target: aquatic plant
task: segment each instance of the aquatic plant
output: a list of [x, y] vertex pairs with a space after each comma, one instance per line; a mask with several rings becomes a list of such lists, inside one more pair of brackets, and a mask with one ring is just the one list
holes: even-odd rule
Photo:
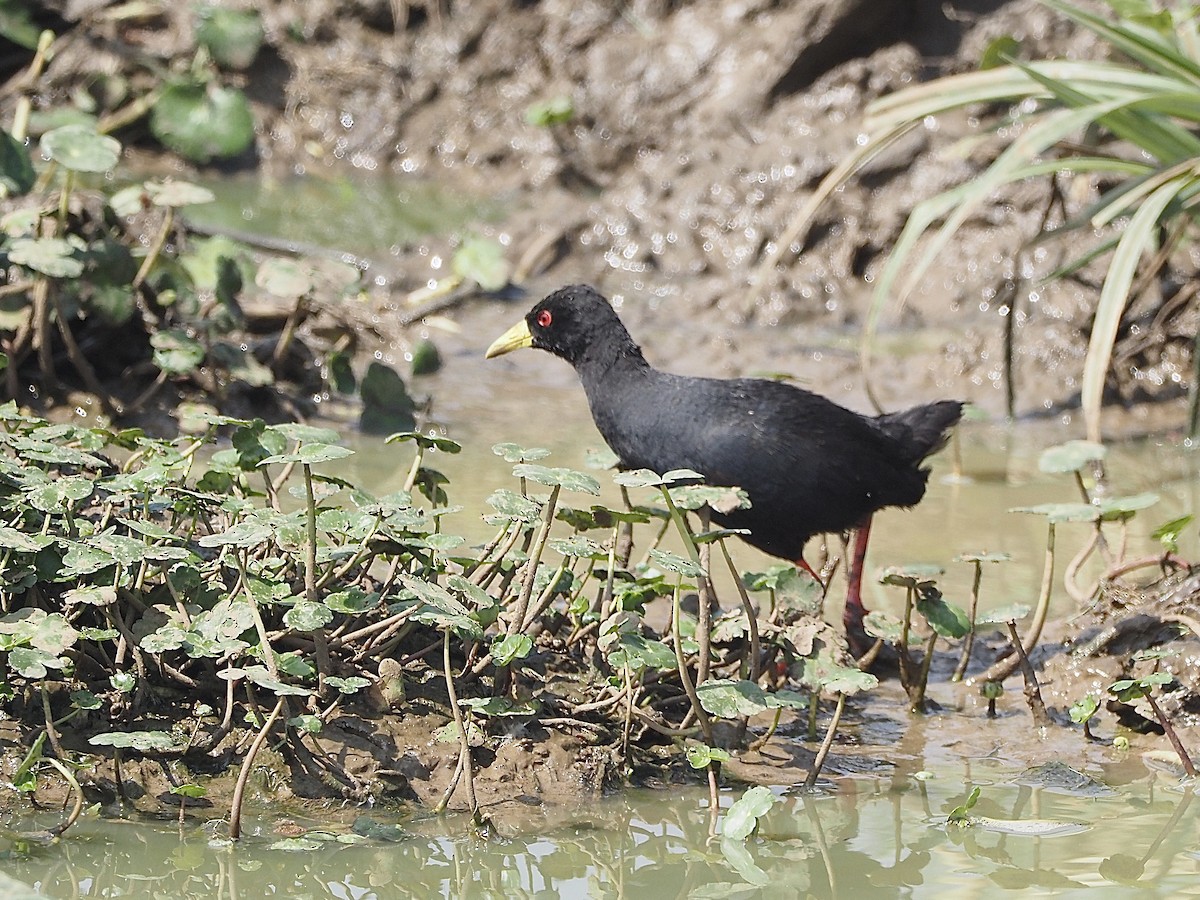
[[[646, 740], [676, 737], [689, 764], [707, 769], [711, 786], [728, 754], [712, 724], [719, 719], [739, 724], [735, 747], [750, 716], [808, 706], [809, 695], [773, 687], [780, 670], [763, 666], [765, 658], [820, 660], [806, 671], [805, 684], [838, 697], [813, 777], [829, 751], [847, 695], [872, 687], [873, 676], [837, 666], [821, 625], [777, 606], [769, 630], [744, 593], [738, 619], [686, 618], [681, 595], [687, 582], [712, 595], [702, 559], [726, 534], [693, 530], [686, 513], [730, 491], [678, 484], [684, 473], [622, 473], [621, 487], [655, 491], [686, 548], [684, 557], [651, 545], [644, 565], [629, 566], [618, 554], [618, 540], [658, 531], [655, 516], [635, 509], [567, 508], [564, 498], [599, 494], [595, 476], [540, 462], [545, 451], [498, 444], [495, 451], [513, 462], [516, 490], [500, 489], [487, 499], [494, 536], [476, 549], [442, 527], [450, 508], [445, 479], [429, 466], [433, 455], [460, 449], [445, 437], [406, 432], [391, 436], [397, 451], [411, 453], [403, 491], [380, 497], [328, 472], [351, 453], [332, 429], [204, 414], [205, 433], [175, 441], [154, 440], [139, 431], [52, 424], [0, 405], [0, 676], [9, 706], [31, 731], [31, 746], [52, 748], [54, 756], [30, 758], [27, 773], [91, 764], [88, 754], [62, 746], [58, 729], [68, 718], [96, 751], [111, 751], [119, 785], [123, 754], [175, 760], [240, 739], [245, 745], [231, 807], [229, 835], [238, 837], [248, 780], [268, 742], [354, 798], [370, 788], [323, 752], [313, 738], [346, 706], [366, 702], [404, 708], [406, 683], [441, 681], [448, 725], [444, 738], [459, 744], [458, 769], [441, 803], [445, 806], [460, 783], [474, 814], [472, 746], [510, 718], [542, 721], [547, 726], [616, 735], [629, 768]], [[590, 671], [568, 693], [532, 682], [526, 674], [546, 668], [543, 646], [555, 647], [553, 658]], [[670, 598], [671, 617], [663, 633], [650, 629], [642, 613], [656, 597]], [[158, 700], [166, 692], [186, 699], [165, 706]], [[587, 535], [607, 531], [608, 547]]]
[[[983, 57], [980, 71], [942, 77], [881, 97], [867, 109], [866, 140], [824, 179], [760, 264], [758, 282], [804, 234], [820, 205], [863, 165], [911, 130], [937, 117], [989, 103], [1008, 103], [1013, 135], [982, 173], [916, 205], [876, 281], [861, 346], [864, 367], [869, 371], [874, 339], [886, 311], [902, 305], [965, 222], [1003, 186], [1029, 179], [1048, 178], [1050, 200], [1042, 228], [1060, 194], [1056, 179], [1084, 175], [1099, 177], [1097, 199], [1081, 210], [1066, 210], [1061, 227], [1030, 238], [1031, 245], [1052, 236], [1077, 239], [1100, 235], [1097, 244], [1042, 277], [1064, 277], [1107, 255], [1106, 273], [1096, 301], [1082, 377], [1081, 403], [1089, 441], [1101, 440], [1101, 405], [1125, 309], [1142, 294], [1164, 286], [1158, 310], [1178, 299], [1181, 308], [1195, 307], [1196, 295], [1187, 289], [1187, 272], [1174, 282], [1164, 276], [1193, 233], [1192, 201], [1200, 184], [1196, 163], [1200, 155], [1200, 38], [1194, 10], [1184, 3], [1161, 9], [1153, 0], [1106, 0], [1116, 15], [1114, 21], [1066, 0], [1041, 0], [1047, 7], [1095, 34], [1110, 50], [1108, 59], [1020, 61], [1020, 46], [1009, 37], [1000, 38]], [[1200, 346], [1193, 340], [1188, 420], [1193, 436], [1200, 427]], [[1005, 316], [1008, 362], [1011, 369], [1014, 310]], [[1011, 284], [1012, 306], [1019, 291]]]

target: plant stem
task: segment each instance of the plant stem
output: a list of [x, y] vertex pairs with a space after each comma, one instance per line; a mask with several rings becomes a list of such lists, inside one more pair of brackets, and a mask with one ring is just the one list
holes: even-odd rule
[[815, 787], [816, 781], [830, 751], [836, 730], [839, 724], [845, 705], [845, 693], [839, 692], [837, 696], [837, 704], [829, 724], [823, 741], [814, 760], [804, 784], [805, 790], [811, 791]]
[[932, 629], [926, 644], [918, 679], [914, 693], [911, 697], [911, 707], [913, 712], [920, 712], [924, 710], [926, 688], [937, 639], [937, 632]]
[[[1055, 523], [1051, 520], [1048, 525], [1048, 531], [1044, 570], [1038, 599], [1032, 621], [1023, 642], [1023, 646], [1030, 651], [1038, 642], [1047, 614], [1053, 585], [1055, 550]], [[988, 681], [1002, 681], [1015, 671], [1019, 663], [1019, 656], [1014, 653], [997, 661], [984, 672], [971, 679], [971, 683], [980, 683]]]
[[49, 829], [50, 834], [59, 837], [73, 824], [77, 821], [83, 809], [84, 798], [82, 789], [74, 775], [66, 765], [54, 758], [44, 757], [43, 761], [58, 771], [61, 776], [66, 780], [71, 789], [74, 802], [72, 810], [62, 823]]
[[267, 735], [277, 719], [284, 705], [285, 697], [280, 697], [247, 751], [235, 787], [231, 802], [230, 823], [229, 831], [231, 840], [239, 840], [241, 835], [241, 815], [245, 788], [256, 756], [265, 741]]
[[1016, 651], [1016, 657], [1021, 668], [1025, 686], [1024, 690], [1033, 718], [1035, 726], [1039, 728], [1049, 726], [1051, 722], [1043, 700], [1034, 670], [1028, 659], [1024, 646], [1017, 631], [1015, 621], [1010, 620], [1007, 624], [1008, 629]]
[[443, 631], [443, 666], [449, 704], [460, 736], [460, 761], [465, 779], [464, 783], [469, 807], [473, 821], [478, 823], [479, 813], [473, 782], [473, 776], [469, 737], [463, 715], [458, 703], [451, 664], [450, 649], [450, 628]]
[[[678, 579], [673, 593], [672, 630], [673, 643], [676, 655], [677, 667], [681, 683], [702, 730], [707, 745], [713, 746], [712, 725], [707, 713], [701, 704], [686, 664], [686, 658], [683, 651], [680, 630], [680, 616], [682, 580]], [[716, 763], [710, 763], [710, 768]]]
[[908, 585], [906, 591], [905, 610], [901, 626], [901, 632], [899, 644], [899, 671], [901, 683], [906, 692], [911, 691], [912, 684], [911, 671], [911, 660], [908, 653], [908, 644], [911, 625], [911, 618], [914, 605], [915, 587]]
[[[317, 579], [317, 513], [311, 466], [304, 462], [302, 469], [304, 479], [306, 508], [305, 596], [307, 601], [314, 604], [318, 602]], [[331, 673], [331, 667], [328, 644], [325, 629], [323, 625], [310, 632], [314, 640], [318, 677], [317, 695], [321, 697], [325, 697], [326, 687], [326, 679]]]
[[1165, 713], [1151, 694], [1148, 692], [1144, 695], [1178, 756], [1187, 775], [1192, 778], [1197, 777], [1197, 770]]
[[[698, 655], [697, 676], [699, 682], [703, 683], [710, 668], [711, 646], [711, 629], [701, 626], [708, 623], [709, 617], [706, 606], [708, 595], [705, 586], [708, 576], [692, 534], [682, 514], [674, 502], [666, 486], [661, 486], [660, 490], [667, 504], [671, 518], [688, 552], [690, 560], [700, 571], [696, 578], [700, 608], [698, 612], [696, 639], [699, 649]], [[679, 612], [677, 604], [674, 619], [675, 640], [679, 642]], [[697, 700], [693, 704], [699, 715], [703, 713]], [[706, 735], [710, 735], [711, 725], [704, 728]], [[683, 676], [684, 665], [680, 656], [681, 676]], [[694, 688], [688, 695], [694, 694]]]
[[541, 522], [527, 562], [527, 571], [521, 587], [516, 610], [509, 624], [507, 634], [511, 636], [522, 632], [526, 618], [540, 560], [547, 541], [554, 518], [555, 509], [560, 491], [560, 485], [554, 485], [547, 501], [543, 508]]
[[973, 560], [974, 569], [972, 586], [970, 595], [968, 615], [970, 627], [965, 637], [960, 659], [951, 678], [951, 682], [961, 682], [968, 667], [975, 637], [975, 627], [982, 574], [982, 562], [978, 560]]

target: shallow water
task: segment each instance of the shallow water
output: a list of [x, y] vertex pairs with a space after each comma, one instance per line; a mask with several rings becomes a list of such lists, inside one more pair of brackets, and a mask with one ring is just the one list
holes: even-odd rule
[[[1037, 460], [1044, 449], [1077, 435], [1054, 420], [1013, 425], [969, 421], [960, 426], [953, 444], [931, 460], [932, 472], [926, 497], [914, 510], [888, 510], [875, 516], [868, 559], [868, 574], [896, 565], [933, 562], [947, 570], [938, 580], [948, 600], [964, 605], [972, 584], [972, 565], [953, 561], [958, 554], [985, 551], [1009, 553], [1012, 561], [985, 566], [980, 609], [1035, 602], [1042, 576], [1047, 530], [1043, 517], [1008, 512], [1014, 507], [1080, 500], [1072, 477], [1040, 473]], [[620, 506], [620, 497], [609, 473], [588, 469], [587, 452], [605, 447], [592, 423], [583, 394], [564, 363], [568, 375], [538, 366], [505, 370], [500, 387], [480, 367], [478, 379], [472, 377], [473, 360], [454, 360], [453, 369], [428, 388], [436, 400], [434, 431], [464, 445], [461, 454], [431, 453], [425, 462], [450, 477], [449, 501], [466, 509], [445, 519], [445, 530], [481, 543], [492, 534], [478, 518], [486, 497], [499, 487], [515, 487], [511, 465], [489, 450], [494, 443], [506, 442], [552, 450], [545, 464], [589, 471], [601, 482], [604, 502]], [[1162, 437], [1110, 443], [1106, 468], [1112, 496], [1158, 492], [1160, 501], [1130, 522], [1128, 557], [1154, 553], [1159, 544], [1150, 535], [1163, 522], [1200, 511], [1200, 453], [1186, 449], [1178, 438]], [[341, 430], [355, 453], [337, 473], [378, 493], [401, 489], [412, 457], [407, 445], [386, 445], [381, 438], [357, 433], [348, 425]], [[1058, 525], [1059, 573], [1090, 532], [1087, 523]], [[903, 609], [903, 592], [871, 581], [863, 587], [869, 605], [892, 611]], [[734, 540], [730, 544], [740, 569], [760, 570], [776, 561]], [[1200, 556], [1197, 528], [1192, 526], [1181, 541], [1181, 553], [1186, 560]], [[1074, 612], [1073, 602], [1057, 587], [1051, 614]], [[587, 495], [565, 493], [562, 503], [586, 507], [597, 500]], [[831, 589], [831, 612], [836, 612], [840, 589]], [[812, 541], [805, 555], [814, 560], [820, 548]], [[655, 497], [646, 491], [640, 501], [653, 504]], [[1085, 567], [1083, 575], [1095, 577], [1099, 572]], [[842, 552], [836, 541], [829, 552]]]
[[[569, 811], [530, 806], [524, 826], [473, 836], [464, 817], [412, 817], [377, 809], [369, 813], [377, 822], [398, 823], [405, 834], [394, 841], [368, 837], [341, 844], [353, 828], [290, 815], [284, 826], [326, 830], [311, 843], [288, 844], [278, 831], [282, 817], [258, 811], [243, 842], [234, 846], [216, 836], [220, 828], [190, 818], [184, 825], [85, 818], [60, 842], [47, 846], [9, 841], [3, 870], [54, 897], [193, 898], [207, 900], [284, 896], [323, 898], [478, 897], [819, 897], [997, 895], [1018, 890], [1024, 896], [1117, 896], [1164, 897], [1193, 895], [1200, 883], [1200, 803], [1174, 779], [1147, 769], [1136, 758], [1087, 773], [1112, 785], [1110, 796], [1090, 797], [1017, 782], [1030, 780], [1001, 760], [983, 757], [939, 765], [931, 772], [896, 771], [889, 777], [843, 779], [834, 792], [805, 795], [777, 791], [780, 800], [760, 823], [759, 833], [743, 843], [710, 838], [706, 794], [696, 789], [638, 790]], [[946, 817], [974, 784], [982, 787], [982, 798], [972, 811], [986, 823], [966, 828], [946, 825]], [[735, 791], [724, 792], [722, 806], [736, 798]]]

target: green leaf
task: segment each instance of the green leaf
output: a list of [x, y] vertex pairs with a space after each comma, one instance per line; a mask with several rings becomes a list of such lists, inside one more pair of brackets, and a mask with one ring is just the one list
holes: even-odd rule
[[962, 638], [971, 631], [971, 624], [965, 611], [959, 607], [944, 600], [938, 591], [926, 591], [921, 594], [916, 604], [917, 611], [924, 617], [937, 634], [943, 637], [955, 639]]
[[397, 842], [406, 840], [411, 836], [398, 825], [378, 822], [366, 816], [360, 816], [354, 820], [351, 829], [354, 834], [369, 839], [390, 842]]
[[293, 837], [276, 841], [269, 845], [267, 849], [288, 852], [311, 853], [323, 848], [322, 842], [306, 837]]
[[696, 686], [696, 692], [704, 709], [714, 716], [731, 719], [743, 716], [751, 716], [767, 711], [770, 707], [765, 692], [755, 682], [724, 679], [713, 679]]
[[1129, 293], [1141, 259], [1154, 251], [1156, 231], [1169, 204], [1176, 201], [1194, 176], [1189, 172], [1167, 181], [1141, 202], [1128, 223], [1114, 252], [1097, 301], [1081, 383], [1080, 400], [1089, 438], [1099, 441], [1101, 435], [1100, 416], [1104, 388], [1121, 319], [1129, 299]]
[[37, 553], [54, 542], [54, 538], [50, 535], [36, 534], [27, 534], [9, 526], [0, 526], [0, 549], [13, 550], [29, 553]]
[[688, 577], [701, 577], [707, 575], [702, 567], [688, 559], [669, 552], [651, 548], [649, 552], [649, 558], [657, 567]]
[[326, 683], [336, 688], [343, 694], [351, 695], [356, 693], [363, 688], [369, 686], [371, 682], [360, 676], [352, 676], [344, 678], [333, 676], [326, 677]]
[[309, 294], [314, 288], [311, 269], [295, 260], [276, 257], [271, 257], [264, 261], [259, 267], [255, 277], [256, 286], [279, 298], [294, 300]]
[[1189, 514], [1161, 524], [1151, 535], [1152, 538], [1159, 541], [1167, 552], [1178, 553], [1178, 541], [1185, 528], [1193, 522], [1194, 516]]
[[803, 683], [811, 687], [823, 689], [832, 693], [841, 693], [849, 696], [872, 689], [878, 684], [878, 679], [873, 675], [853, 667], [841, 666], [823, 654], [818, 657], [805, 660]]
[[52, 277], [63, 278], [76, 278], [83, 274], [84, 266], [74, 245], [65, 240], [57, 238], [16, 238], [8, 245], [8, 258], [9, 262]]
[[321, 601], [333, 611], [353, 615], [360, 614], [377, 606], [380, 600], [380, 595], [376, 592], [368, 593], [356, 587], [352, 587], [326, 595]]
[[1024, 513], [1045, 516], [1051, 524], [1059, 524], [1069, 522], [1075, 522], [1096, 521], [1100, 515], [1099, 509], [1092, 504], [1080, 503], [1049, 503], [1032, 506], [1010, 508], [1008, 512]]
[[345, 458], [354, 454], [353, 450], [342, 446], [319, 443], [302, 444], [295, 452], [269, 456], [258, 463], [259, 466], [292, 462], [304, 465], [313, 465]]
[[166, 84], [151, 111], [150, 127], [156, 138], [169, 148], [194, 162], [205, 163], [212, 159], [236, 156], [250, 147], [254, 139], [254, 119], [248, 100], [241, 91], [214, 83], [205, 84], [187, 79]]
[[956, 825], [965, 825], [969, 824], [969, 812], [976, 804], [981, 793], [981, 788], [976, 785], [971, 791], [963, 804], [953, 809], [950, 813], [947, 820], [947, 824]]
[[306, 601], [300, 601], [284, 614], [284, 621], [287, 626], [298, 631], [312, 632], [322, 628], [332, 622], [334, 615], [331, 609], [322, 604]]
[[690, 767], [694, 769], [703, 769], [714, 763], [726, 763], [732, 758], [727, 751], [719, 748], [714, 748], [702, 743], [689, 743], [685, 748], [685, 754]]
[[37, 784], [37, 770], [43, 756], [43, 748], [48, 735], [44, 729], [38, 735], [12, 777], [12, 784], [19, 792], [30, 793], [36, 790]]
[[1072, 721], [1079, 725], [1090, 720], [1099, 709], [1100, 698], [1096, 695], [1088, 695], [1076, 702], [1069, 708], [1069, 715]]
[[725, 838], [735, 841], [742, 841], [749, 837], [757, 827], [762, 816], [764, 816], [778, 800], [769, 787], [758, 786], [749, 789], [736, 801], [730, 807], [723, 820], [722, 833]]
[[549, 546], [556, 552], [564, 556], [579, 557], [598, 560], [607, 557], [607, 552], [599, 544], [583, 535], [576, 534], [568, 538], [558, 538], [550, 539]]
[[86, 690], [78, 690], [70, 692], [70, 697], [72, 708], [84, 710], [97, 710], [103, 707], [104, 703], [99, 697]]
[[197, 799], [204, 798], [207, 793], [207, 789], [201, 785], [193, 783], [186, 783], [173, 786], [169, 789], [170, 794], [181, 796], [192, 799]]
[[729, 513], [739, 509], [750, 508], [751, 502], [748, 494], [740, 488], [711, 486], [706, 484], [699, 485], [687, 485], [671, 488], [669, 492], [673, 503], [680, 509], [695, 510], [708, 506], [720, 513]]
[[660, 487], [669, 486], [678, 482], [703, 482], [703, 476], [691, 469], [677, 469], [660, 475], [648, 469], [637, 469], [614, 474], [613, 479], [616, 484], [626, 487], [636, 488], [643, 487]]
[[[864, 618], [863, 623], [866, 633], [871, 636], [883, 640], [890, 644], [899, 645], [902, 634], [902, 623], [895, 617], [877, 610], [871, 610]], [[910, 633], [910, 644], [912, 638]]]
[[520, 463], [514, 466], [513, 473], [514, 477], [523, 478], [547, 486], [559, 486], [564, 489], [582, 492], [598, 496], [600, 492], [599, 482], [591, 476], [568, 468], [550, 467], [526, 463]]
[[658, 670], [672, 670], [678, 665], [674, 651], [661, 641], [652, 641], [637, 633], [621, 633], [612, 649], [608, 653], [607, 658], [610, 665], [615, 668], [627, 668], [637, 671], [647, 668]]
[[175, 751], [183, 747], [172, 734], [160, 731], [105, 732], [91, 737], [88, 742], [93, 746], [108, 746], [117, 749], [131, 749], [142, 752]]
[[442, 359], [436, 344], [427, 338], [423, 338], [416, 341], [409, 350], [410, 362], [410, 372], [415, 377], [432, 374], [440, 370], [442, 366]]
[[516, 492], [505, 489], [499, 489], [487, 498], [486, 502], [500, 515], [509, 520], [531, 523], [538, 521], [541, 515], [541, 508], [538, 503]]
[[1097, 442], [1082, 440], [1071, 440], [1062, 444], [1051, 447], [1041, 453], [1038, 465], [1041, 472], [1052, 474], [1068, 474], [1078, 471], [1090, 463], [1103, 460], [1107, 453], [1107, 447]]
[[983, 70], [992, 69], [1007, 64], [1008, 60], [1015, 57], [1019, 54], [1021, 46], [1019, 41], [1010, 35], [1004, 35], [992, 40], [985, 48], [980, 59], [979, 68]]
[[255, 684], [280, 696], [310, 696], [312, 691], [298, 686], [286, 684], [272, 677], [265, 665], [255, 665], [242, 668], [231, 668], [222, 671], [219, 675], [227, 680], [235, 680], [240, 677], [245, 677]]
[[145, 182], [144, 189], [154, 205], [173, 208], [210, 203], [216, 199], [211, 190], [186, 181], [170, 179], [162, 182], [151, 181]]
[[914, 563], [901, 566], [889, 566], [881, 574], [879, 580], [882, 584], [914, 588], [923, 583], [931, 581], [944, 573], [944, 567], [934, 564]]
[[93, 126], [78, 124], [60, 126], [45, 133], [39, 143], [44, 154], [68, 170], [89, 173], [105, 173], [116, 167], [120, 157], [121, 143], [110, 136], [98, 134]]
[[17, 196], [28, 193], [35, 184], [36, 176], [28, 151], [22, 142], [17, 141], [8, 131], [0, 129], [0, 198]]
[[1137, 495], [1105, 498], [1097, 500], [1095, 504], [1099, 510], [1101, 519], [1105, 521], [1124, 520], [1132, 517], [1137, 511], [1148, 508], [1156, 504], [1160, 499], [1158, 493], [1144, 492]]
[[509, 463], [528, 462], [544, 458], [550, 455], [550, 451], [543, 448], [525, 448], [510, 442], [503, 442], [492, 445], [492, 452]]
[[9, 652], [8, 665], [18, 674], [25, 678], [34, 680], [45, 678], [47, 674], [47, 669], [62, 669], [63, 662], [58, 656], [41, 649], [30, 647], [16, 647]]
[[505, 667], [511, 665], [514, 661], [526, 658], [532, 650], [533, 646], [532, 638], [524, 634], [511, 634], [498, 639], [492, 643], [490, 650], [494, 663], [499, 667]]
[[535, 715], [540, 707], [540, 703], [533, 699], [522, 702], [516, 702], [504, 697], [489, 697], [487, 698], [470, 698], [458, 700], [461, 706], [467, 707], [480, 714], [491, 717], [519, 717]]
[[205, 348], [199, 341], [189, 336], [186, 332], [175, 329], [165, 329], [152, 334], [150, 341], [154, 349], [153, 360], [155, 365], [167, 375], [183, 375], [191, 373], [205, 360]]
[[993, 552], [982, 551], [970, 553], [962, 553], [953, 558], [955, 562], [986, 562], [997, 563], [1010, 561], [1012, 558], [1010, 554], [1002, 552]]
[[401, 375], [389, 366], [374, 360], [369, 366], [361, 382], [359, 389], [364, 408], [360, 420], [360, 427], [368, 433], [377, 434], [411, 431], [416, 425], [415, 415], [416, 403], [409, 394]]
[[320, 717], [312, 714], [302, 714], [293, 717], [287, 720], [287, 725], [299, 731], [309, 734], [319, 734], [323, 728], [323, 723]]
[[508, 283], [510, 272], [509, 266], [504, 257], [504, 249], [498, 241], [478, 236], [470, 236], [465, 238], [453, 257], [452, 266], [454, 273], [465, 280], [475, 281], [483, 291], [497, 291], [505, 287]]
[[526, 107], [524, 118], [525, 122], [530, 125], [543, 128], [568, 123], [574, 118], [575, 112], [573, 102], [569, 95], [559, 95], [552, 98], [535, 102]]
[[265, 37], [264, 28], [260, 14], [255, 10], [240, 10], [206, 4], [195, 8], [195, 36], [197, 43], [207, 49], [216, 63], [226, 69], [243, 70], [249, 68], [257, 56]]
[[272, 529], [263, 522], [252, 520], [241, 522], [220, 533], [210, 535], [206, 535], [198, 540], [199, 546], [210, 547], [230, 546], [237, 547], [253, 547], [261, 545], [272, 537]]
[[1012, 621], [1019, 621], [1029, 614], [1031, 607], [1027, 604], [1016, 603], [992, 609], [978, 615], [976, 621], [978, 625], [989, 624], [1002, 624]]

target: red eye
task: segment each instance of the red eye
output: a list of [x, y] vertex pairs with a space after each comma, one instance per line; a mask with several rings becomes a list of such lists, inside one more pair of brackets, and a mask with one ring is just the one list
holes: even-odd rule
[[549, 327], [551, 325], [553, 318], [552, 313], [548, 310], [544, 309], [538, 313], [536, 320], [538, 325], [543, 328]]

